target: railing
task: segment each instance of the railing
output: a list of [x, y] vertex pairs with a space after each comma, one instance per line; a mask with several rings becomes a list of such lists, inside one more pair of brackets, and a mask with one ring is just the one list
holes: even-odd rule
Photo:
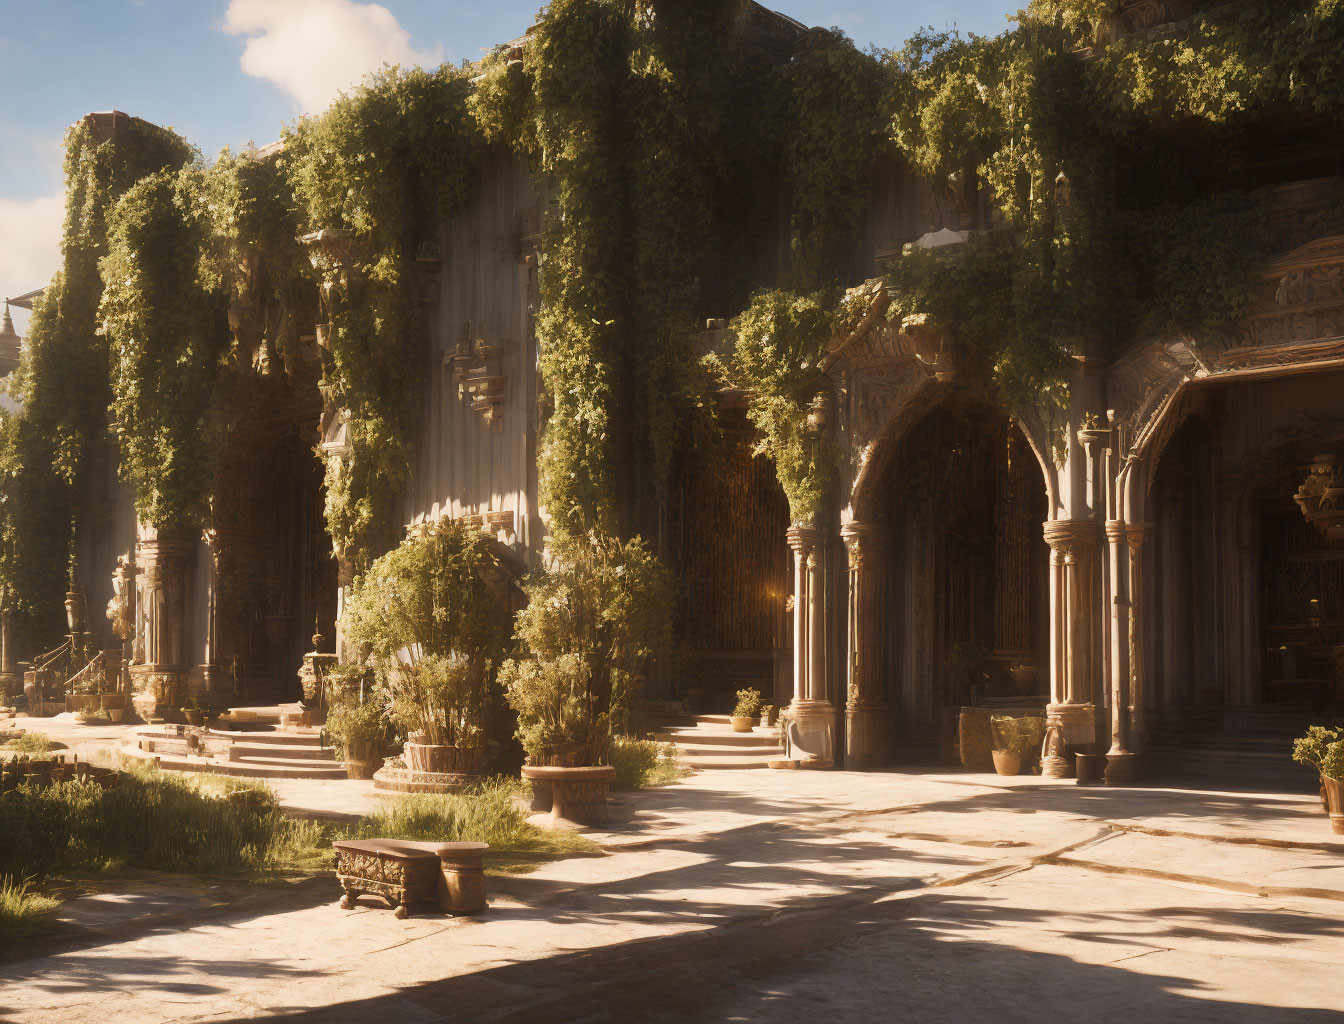
[[114, 662], [119, 670], [121, 651], [100, 651], [90, 662], [69, 678], [66, 684], [67, 693], [101, 693], [108, 682], [109, 670]]

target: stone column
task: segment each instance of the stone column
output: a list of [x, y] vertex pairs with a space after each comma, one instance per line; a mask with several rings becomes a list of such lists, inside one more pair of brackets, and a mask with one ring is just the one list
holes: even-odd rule
[[1146, 583], [1143, 550], [1146, 542], [1156, 531], [1153, 523], [1128, 523], [1126, 527], [1129, 553], [1130, 591], [1130, 648], [1129, 739], [1131, 750], [1141, 752], [1149, 730], [1147, 710], [1149, 705], [1146, 641], [1147, 626], [1143, 598]]
[[1042, 764], [1043, 776], [1063, 779], [1073, 774], [1072, 753], [1096, 742], [1095, 661], [1093, 649], [1095, 596], [1094, 567], [1098, 531], [1095, 519], [1048, 521], [1044, 526], [1044, 536], [1051, 549], [1050, 591], [1051, 675], [1051, 701], [1047, 708], [1047, 734]]
[[795, 673], [794, 696], [789, 708], [789, 721], [786, 733], [788, 759], [797, 767], [828, 767], [834, 763], [834, 709], [827, 698], [826, 647], [826, 598], [823, 537], [821, 531], [812, 526], [794, 525], [787, 533], [788, 542], [794, 553], [794, 667]]
[[887, 600], [887, 530], [873, 524], [849, 523], [840, 531], [848, 554], [848, 615], [846, 731], [845, 768], [863, 770], [881, 766], [889, 757], [893, 709], [888, 699], [887, 672], [887, 637], [890, 631]]
[[1127, 523], [1109, 519], [1105, 527], [1110, 565], [1108, 596], [1110, 608], [1111, 743], [1107, 754], [1105, 780], [1108, 785], [1123, 785], [1131, 783], [1134, 777], [1134, 755], [1129, 745], [1129, 721], [1132, 621], [1130, 572]]
[[175, 536], [161, 535], [157, 530], [141, 526], [139, 532], [136, 562], [141, 568], [138, 607], [143, 631], [141, 648], [143, 661], [131, 666], [130, 672], [136, 695], [133, 700], [137, 713], [147, 720], [162, 718], [165, 711], [171, 712], [179, 706], [184, 694], [186, 673], [185, 638], [187, 619], [187, 572], [195, 551], [194, 543]]

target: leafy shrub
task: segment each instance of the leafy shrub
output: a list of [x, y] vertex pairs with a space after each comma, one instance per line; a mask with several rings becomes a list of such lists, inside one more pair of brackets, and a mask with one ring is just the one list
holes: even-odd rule
[[336, 691], [330, 696], [325, 730], [336, 746], [343, 759], [350, 760], [349, 754], [369, 743], [376, 743], [384, 737], [387, 731], [387, 718], [385, 705], [373, 694], [364, 695]]
[[623, 719], [643, 662], [654, 648], [666, 643], [669, 632], [670, 589], [667, 572], [639, 538], [625, 543], [595, 534], [585, 539], [557, 539], [552, 568], [527, 586], [528, 606], [517, 614], [518, 636], [532, 657], [505, 662], [500, 674], [509, 702], [519, 716], [518, 737], [533, 764], [568, 763], [590, 765], [606, 762], [613, 725]]
[[1045, 729], [1045, 720], [1038, 716], [1028, 716], [994, 715], [991, 719], [991, 730], [993, 749], [1028, 756], [1040, 752], [1044, 739]]
[[628, 791], [665, 785], [689, 774], [690, 770], [674, 761], [675, 749], [672, 744], [621, 736], [613, 736], [611, 745], [610, 760], [616, 772], [611, 784], [614, 790]]
[[16, 739], [11, 740], [5, 745], [10, 749], [32, 755], [38, 755], [48, 753], [52, 748], [52, 742], [44, 733], [28, 731]]
[[480, 742], [496, 664], [509, 642], [509, 615], [504, 576], [482, 533], [459, 521], [425, 524], [394, 549], [373, 562], [368, 572], [356, 581], [341, 621], [350, 641], [371, 651], [393, 720], [405, 733], [418, 735], [418, 742], [467, 745]]

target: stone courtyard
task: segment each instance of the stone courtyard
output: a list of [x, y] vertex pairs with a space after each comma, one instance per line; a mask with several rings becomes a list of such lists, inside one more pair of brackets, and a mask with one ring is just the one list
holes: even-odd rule
[[[1036, 1021], [1045, 1007], [1068, 1007], [1077, 1020], [1302, 1021], [1344, 1020], [1343, 837], [1333, 837], [1315, 796], [1157, 788], [1083, 788], [1071, 783], [962, 773], [749, 772], [704, 771], [670, 787], [613, 797], [615, 825], [592, 833], [604, 854], [547, 863], [531, 874], [488, 878], [491, 908], [475, 920], [427, 914], [400, 921], [372, 904], [343, 912], [331, 875], [258, 887], [161, 876], [105, 881], [100, 892], [68, 902], [58, 915], [79, 937], [42, 940], [0, 965], [0, 1019], [9, 1024], [212, 1022], [259, 1019], [314, 1022], [832, 1020]], [[375, 801], [365, 782], [282, 782], [280, 797], [297, 814]]]

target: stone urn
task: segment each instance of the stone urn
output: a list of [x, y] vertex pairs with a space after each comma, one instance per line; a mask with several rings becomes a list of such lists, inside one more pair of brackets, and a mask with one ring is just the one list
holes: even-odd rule
[[87, 609], [86, 597], [81, 587], [73, 587], [66, 595], [64, 604], [66, 609], [68, 626], [71, 634], [79, 634], [83, 632]]
[[610, 793], [610, 784], [616, 770], [611, 766], [593, 766], [573, 767], [524, 765], [521, 775], [532, 783], [533, 793], [532, 810], [539, 812], [550, 812], [553, 822], [565, 821], [586, 825], [601, 825], [609, 822], [608, 798]]
[[992, 757], [995, 770], [998, 775], [1005, 776], [1015, 776], [1021, 774], [1022, 764], [1022, 755], [1017, 752], [996, 749], [992, 751]]
[[1325, 787], [1332, 830], [1335, 834], [1344, 835], [1344, 779], [1325, 777], [1323, 781]]
[[756, 717], [752, 716], [730, 716], [730, 721], [733, 733], [750, 733], [754, 728], [757, 721]]

